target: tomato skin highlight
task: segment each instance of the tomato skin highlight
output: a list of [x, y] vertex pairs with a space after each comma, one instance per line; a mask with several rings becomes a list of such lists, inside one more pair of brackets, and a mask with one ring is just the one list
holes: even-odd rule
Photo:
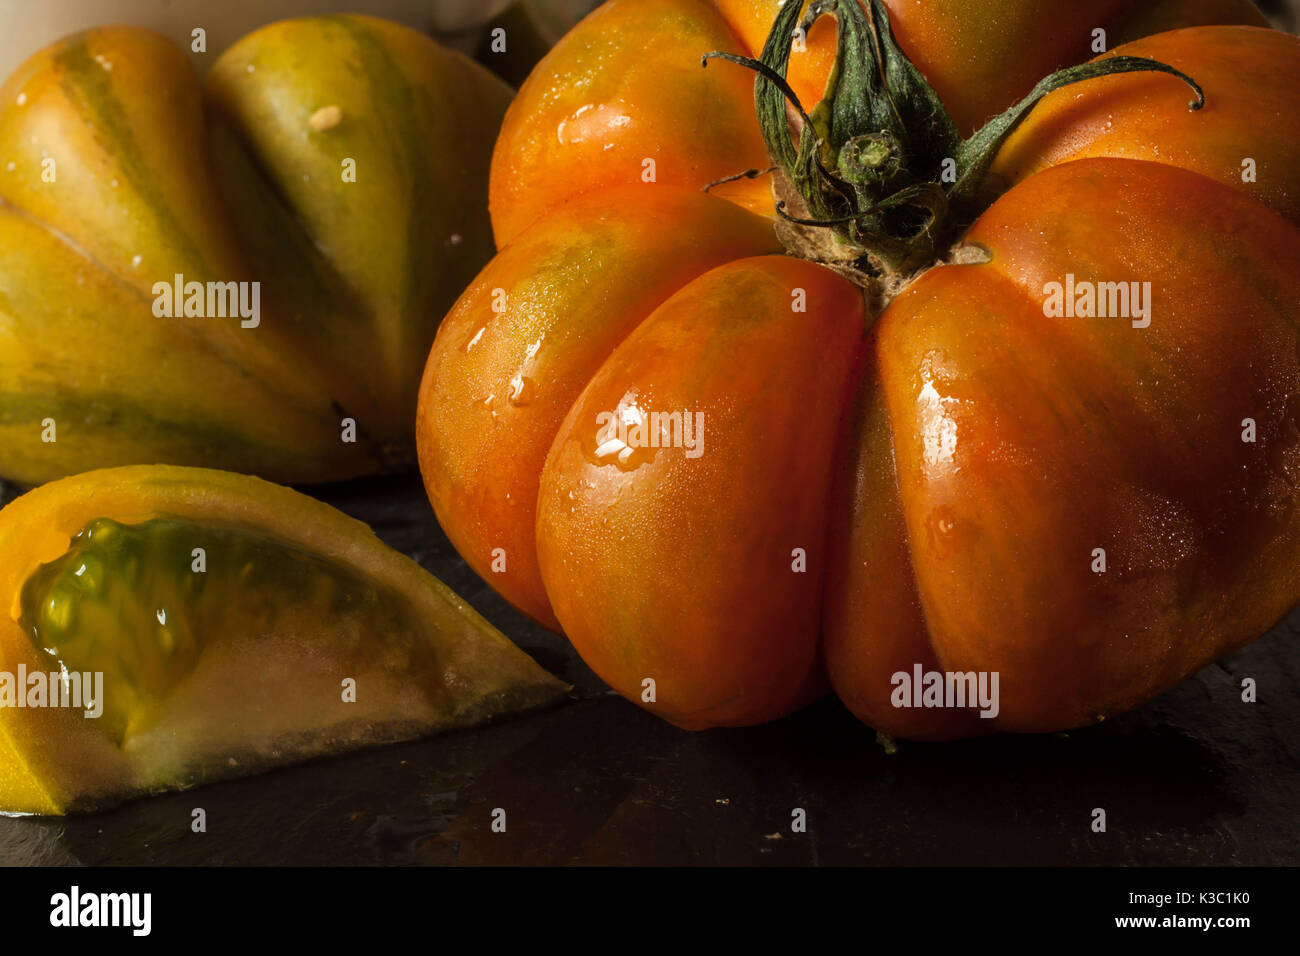
[[[1269, 628], [1300, 595], [1300, 517], [1292, 488], [1300, 457], [1300, 335], [1300, 231], [1263, 205], [1204, 177], [1160, 164], [1122, 160], [1081, 160], [1038, 174], [1006, 195], [975, 224], [968, 237], [992, 253], [988, 264], [934, 268], [897, 299], [880, 321], [880, 359], [911, 557], [934, 650], [947, 671], [999, 671], [1002, 701], [998, 729], [1046, 732], [1086, 724], [1131, 708]], [[1129, 318], [1052, 318], [1044, 315], [1045, 285], [1069, 273], [1081, 281], [1142, 275], [1151, 281], [1149, 326], [1137, 328]], [[1243, 420], [1257, 422], [1257, 441], [1242, 442]], [[1105, 550], [1105, 572], [1095, 571], [1097, 548]], [[1220, 227], [1200, 228], [1208, 216]]]
[[740, 257], [780, 251], [769, 222], [722, 200], [670, 188], [630, 187], [569, 203], [517, 239], [488, 266], [445, 318], [426, 365], [417, 422], [419, 456], [428, 494], [445, 532], [470, 565], [518, 608], [550, 629], [559, 630], [537, 566], [534, 530], [538, 481], [546, 456], [564, 417], [587, 383], [614, 350], [661, 302], [709, 268]]
[[[490, 208], [498, 247], [506, 245], [549, 210], [581, 193], [631, 185], [652, 189], [662, 184], [697, 190], [718, 179], [770, 165], [753, 113], [753, 77], [746, 69], [716, 62], [702, 69], [701, 56], [714, 50], [737, 51], [740, 42], [707, 0], [609, 0], [562, 39], [527, 80], [508, 111], [494, 155], [490, 185]], [[756, 212], [771, 215], [771, 182], [762, 177], [721, 186], [716, 193]]]
[[914, 575], [894, 463], [894, 441], [880, 380], [878, 336], [873, 332], [858, 392], [853, 398], [846, 438], [836, 470], [828, 533], [828, 567], [823, 616], [823, 652], [831, 686], [842, 701], [861, 721], [907, 739], [942, 740], [967, 737], [993, 731], [992, 723], [963, 710], [894, 707], [898, 685], [893, 676], [902, 672], [911, 678], [916, 665], [925, 673], [942, 670], [929, 635]]
[[[742, 260], [711, 271], [673, 296], [624, 342], [590, 383], [567, 417], [543, 470], [538, 512], [538, 548], [543, 577], [564, 631], [591, 667], [624, 696], [686, 729], [762, 722], [782, 716], [804, 702], [819, 678], [818, 637], [830, 468], [864, 341], [863, 303], [859, 289], [826, 269], [784, 256]], [[623, 468], [613, 458], [598, 459], [599, 412], [628, 416], [685, 410], [703, 416], [703, 445], [697, 458], [678, 447], [652, 449]], [[794, 312], [792, 294], [801, 288], [806, 296], [807, 312]], [[656, 701], [643, 702], [643, 680], [655, 680]], [[806, 570], [794, 571], [795, 548], [806, 554]]]

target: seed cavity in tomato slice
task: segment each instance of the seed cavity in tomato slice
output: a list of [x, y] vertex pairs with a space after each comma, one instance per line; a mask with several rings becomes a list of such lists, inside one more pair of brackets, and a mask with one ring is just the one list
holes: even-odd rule
[[102, 517], [90, 522], [72, 540], [67, 553], [33, 572], [22, 588], [20, 622], [53, 674], [103, 673], [102, 729], [120, 745], [152, 722], [159, 703], [196, 667], [202, 655], [231, 637], [262, 638], [295, 633], [305, 617], [329, 624], [319, 629], [319, 639], [328, 641], [342, 677], [374, 666], [395, 674], [430, 672], [436, 665], [434, 649], [405, 600], [351, 569], [249, 529], [198, 523], [175, 517], [159, 517], [133, 526]]

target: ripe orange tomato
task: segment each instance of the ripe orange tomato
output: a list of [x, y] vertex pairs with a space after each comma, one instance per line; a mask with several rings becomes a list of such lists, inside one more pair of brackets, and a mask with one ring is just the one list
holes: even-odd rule
[[[492, 216], [501, 251], [443, 321], [424, 375], [417, 428], [422, 472], [439, 521], [468, 562], [521, 610], [567, 635], [591, 667], [623, 695], [687, 729], [760, 722], [788, 714], [829, 684], [860, 719], [892, 735], [928, 739], [1077, 727], [1139, 705], [1213, 659], [1259, 635], [1300, 598], [1300, 333], [1300, 40], [1260, 27], [1245, 3], [1090, 0], [1062, 12], [1028, 0], [820, 3], [811, 22], [773, 0], [611, 0], [564, 39], [529, 78], [507, 116], [492, 167]], [[928, 673], [996, 675], [996, 702], [932, 708], [902, 688]], [[1086, 58], [1099, 30], [1135, 40], [1034, 90], [1052, 67]], [[715, 49], [744, 57], [761, 80], [734, 63], [699, 61]]]

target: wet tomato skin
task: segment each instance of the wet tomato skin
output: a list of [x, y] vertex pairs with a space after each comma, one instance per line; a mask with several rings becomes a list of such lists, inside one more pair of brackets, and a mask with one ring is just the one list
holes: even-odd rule
[[[566, 633], [591, 667], [619, 691], [643, 695], [647, 678], [656, 682], [650, 709], [685, 728], [754, 723], [780, 716], [805, 699], [818, 678], [817, 653], [829, 484], [842, 416], [864, 345], [863, 302], [858, 288], [830, 271], [787, 256], [734, 261], [702, 276], [665, 303], [629, 336], [589, 383], [565, 420], [542, 473], [537, 525], [540, 568]], [[640, 449], [624, 463], [602, 454], [597, 416], [605, 410], [630, 419], [668, 410], [689, 411], [703, 421], [702, 440], [695, 448]], [[795, 288], [806, 293], [806, 313], [791, 308]], [[818, 347], [804, 348], [808, 325], [817, 327]]]

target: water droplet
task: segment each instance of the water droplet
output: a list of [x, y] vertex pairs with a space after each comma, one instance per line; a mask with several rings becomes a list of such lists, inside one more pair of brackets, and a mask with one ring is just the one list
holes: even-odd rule
[[956, 515], [949, 506], [941, 506], [932, 510], [926, 519], [927, 542], [931, 550], [938, 556], [943, 556], [947, 554], [953, 542], [953, 534], [956, 529]]
[[918, 397], [920, 407], [921, 429], [924, 446], [924, 462], [931, 474], [950, 471], [957, 445], [957, 422], [947, 413], [952, 400], [940, 396], [932, 381], [926, 380]]
[[27, 100], [27, 96], [25, 92], [20, 92], [16, 98], [16, 102], [17, 106], [22, 107], [26, 105]]
[[536, 396], [538, 389], [536, 382], [530, 377], [518, 375], [510, 381], [509, 403], [516, 406], [525, 406], [532, 402]]
[[[617, 111], [604, 104], [588, 104], [581, 107], [557, 126], [557, 139], [562, 144], [574, 144], [607, 133], [611, 130], [627, 127], [631, 124], [631, 118], [628, 114]], [[605, 149], [611, 148], [606, 144]]]

